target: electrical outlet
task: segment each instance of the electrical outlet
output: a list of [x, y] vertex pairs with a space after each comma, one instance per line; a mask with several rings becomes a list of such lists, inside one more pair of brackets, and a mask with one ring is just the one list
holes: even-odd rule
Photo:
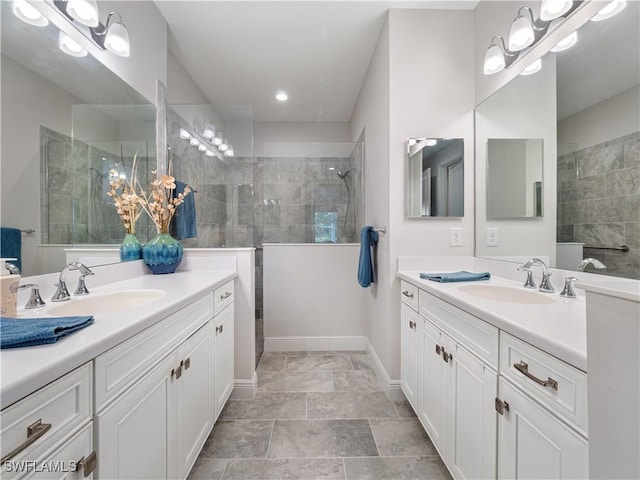
[[450, 245], [456, 247], [462, 246], [463, 242], [462, 235], [462, 228], [451, 228], [450, 231]]
[[490, 247], [497, 247], [499, 244], [499, 229], [497, 228], [487, 228], [487, 232], [486, 245]]

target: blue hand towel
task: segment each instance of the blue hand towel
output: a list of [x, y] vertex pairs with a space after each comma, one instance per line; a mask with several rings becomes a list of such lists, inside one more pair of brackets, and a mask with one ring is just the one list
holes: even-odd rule
[[0, 258], [16, 258], [17, 260], [11, 262], [20, 270], [22, 270], [21, 259], [21, 249], [22, 241], [21, 230], [13, 228], [0, 227]]
[[[192, 189], [190, 194], [186, 196], [183, 203], [177, 207], [175, 215], [172, 224], [172, 236], [178, 240], [197, 237], [197, 226], [196, 215], [195, 196], [194, 198], [195, 191]], [[175, 181], [176, 187], [173, 193], [174, 197], [176, 197], [181, 193], [182, 193], [187, 185], [179, 181]]]
[[54, 343], [66, 336], [93, 323], [94, 316], [77, 316], [72, 317], [30, 318], [22, 318], [18, 319], [14, 318], [0, 317], [0, 348], [15, 348]]
[[420, 273], [420, 278], [443, 283], [454, 282], [463, 282], [487, 280], [490, 280], [490, 272], [485, 272], [477, 273], [465, 271], [457, 271], [459, 272], [437, 273]]
[[375, 272], [374, 263], [375, 259], [372, 256], [371, 250], [374, 248], [378, 241], [379, 236], [372, 226], [366, 226], [362, 228], [360, 236], [361, 242], [358, 271], [358, 281], [361, 286], [365, 288], [370, 286], [370, 284], [375, 282]]

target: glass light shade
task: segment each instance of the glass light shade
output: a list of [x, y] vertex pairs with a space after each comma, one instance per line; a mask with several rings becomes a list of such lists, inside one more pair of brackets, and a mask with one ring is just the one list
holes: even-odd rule
[[222, 144], [223, 140], [220, 133], [216, 133], [213, 138], [212, 141], [213, 144], [217, 146], [219, 146]]
[[424, 143], [427, 146], [433, 146], [437, 144], [437, 139], [426, 139]]
[[606, 6], [599, 11], [595, 16], [591, 18], [591, 21], [602, 21], [610, 18], [614, 16], [624, 9], [627, 3], [626, 0], [613, 0]]
[[203, 130], [203, 136], [208, 139], [213, 139], [215, 135], [215, 126], [211, 124], [206, 124]]
[[225, 152], [229, 148], [228, 141], [225, 139], [224, 138], [222, 142], [218, 147], [218, 148], [221, 152]]
[[97, 4], [97, 0], [68, 0], [66, 6], [67, 13], [75, 20], [84, 25], [91, 27], [97, 27], [99, 24], [99, 17]]
[[487, 50], [485, 54], [484, 63], [484, 74], [489, 75], [494, 74], [504, 69], [506, 65], [504, 56], [502, 51], [499, 46], [495, 45], [491, 45]]
[[213, 151], [209, 150], [208, 149], [205, 153], [206, 156], [209, 157], [214, 157], [215, 155], [215, 153]]
[[543, 0], [541, 7], [540, 15], [540, 19], [544, 21], [549, 21], [553, 20], [562, 16], [570, 10], [573, 5], [573, 0]]
[[119, 56], [125, 57], [129, 57], [130, 53], [130, 45], [128, 32], [125, 26], [120, 22], [115, 22], [110, 24], [105, 35], [104, 45], [107, 50]]
[[61, 31], [59, 34], [59, 47], [62, 51], [68, 55], [76, 57], [82, 57], [86, 56], [88, 52], [84, 48], [71, 38], [67, 35]]
[[205, 152], [207, 150], [205, 145], [201, 144], [198, 145], [198, 150], [202, 152]]
[[520, 74], [520, 75], [525, 76], [532, 75], [540, 71], [542, 67], [542, 60], [538, 59], [523, 70]]
[[191, 138], [191, 134], [189, 132], [182, 128], [180, 128], [180, 132], [179, 135], [181, 139], [189, 139]]
[[232, 157], [234, 156], [234, 152], [233, 147], [229, 147], [224, 153], [224, 156], [228, 157]]
[[527, 18], [523, 16], [518, 16], [512, 23], [509, 36], [508, 48], [512, 51], [519, 51], [529, 46], [534, 42], [535, 36], [531, 21]]
[[579, 32], [575, 31], [559, 42], [552, 48], [549, 50], [552, 52], [560, 52], [566, 50], [570, 48], [576, 44], [578, 40], [578, 33]]
[[190, 140], [190, 145], [195, 146], [199, 145], [199, 141], [195, 138], [193, 136]]
[[12, 7], [13, 12], [19, 19], [28, 24], [35, 26], [42, 27], [47, 26], [49, 22], [47, 18], [42, 15], [41, 13], [25, 0], [13, 0]]

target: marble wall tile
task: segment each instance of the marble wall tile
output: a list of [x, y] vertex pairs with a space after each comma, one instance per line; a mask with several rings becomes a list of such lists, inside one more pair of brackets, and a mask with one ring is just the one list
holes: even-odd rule
[[586, 223], [589, 221], [590, 205], [588, 199], [583, 201], [563, 203], [561, 208], [558, 209], [558, 224], [565, 225], [571, 225], [581, 223]]
[[259, 392], [253, 400], [238, 400], [230, 399], [221, 414], [220, 420], [241, 419], [304, 419], [306, 415], [306, 393], [263, 392]]
[[344, 457], [377, 456], [378, 452], [368, 420], [275, 420], [268, 457], [275, 458], [326, 457]]
[[437, 451], [428, 437], [417, 418], [400, 418], [398, 419], [372, 419], [369, 421], [381, 456], [415, 456], [436, 455]]
[[574, 236], [574, 225], [557, 225], [557, 242], [573, 242], [575, 237]]
[[262, 371], [258, 373], [258, 391], [302, 392], [323, 392], [334, 391], [332, 375], [331, 371], [312, 371], [294, 372]]
[[640, 141], [635, 140], [624, 144], [624, 167], [631, 167], [640, 166]]
[[605, 196], [606, 177], [605, 174], [601, 174], [588, 177], [582, 177], [578, 179], [578, 190], [576, 196], [576, 200], [582, 200], [596, 198], [601, 198]]
[[625, 231], [624, 244], [628, 245], [631, 249], [640, 249], [640, 219], [636, 222], [625, 223]]
[[[630, 222], [634, 222], [638, 220], [638, 212], [640, 212], [640, 194], [623, 196], [589, 200], [589, 221], [593, 223]], [[579, 224], [584, 222], [575, 222]]]
[[224, 476], [224, 480], [314, 480], [318, 479], [329, 480], [345, 480], [344, 467], [342, 459], [334, 459], [326, 458], [324, 459], [259, 459], [231, 460]]
[[429, 456], [427, 457], [383, 457], [361, 458], [346, 458], [345, 463], [346, 475], [349, 480], [415, 480], [419, 479], [438, 480], [451, 480], [451, 477], [446, 467], [440, 458], [436, 456]]
[[314, 227], [310, 225], [289, 225], [286, 230], [286, 236], [285, 243], [314, 243]]
[[636, 194], [640, 193], [640, 167], [633, 167], [606, 173], [606, 196], [614, 196]]
[[585, 149], [576, 153], [576, 160], [578, 176], [580, 178], [587, 177], [615, 170], [618, 170], [624, 167], [624, 152], [622, 143], [608, 147], [600, 148], [598, 146]]
[[607, 223], [605, 224], [583, 224], [577, 225], [575, 241], [585, 243], [586, 245], [597, 246], [618, 246], [623, 244], [625, 232], [624, 223]]
[[383, 418], [397, 417], [398, 415], [392, 403], [383, 392], [373, 392], [369, 393], [359, 392], [328, 392], [324, 393], [307, 393], [307, 418], [312, 419], [319, 419], [342, 418], [348, 419]]
[[282, 217], [285, 221], [287, 225], [311, 225], [314, 223], [313, 214], [313, 206], [301, 204], [295, 205], [283, 204], [281, 209]]
[[571, 154], [565, 155], [558, 158], [557, 171], [557, 178], [558, 182], [572, 181], [577, 179], [576, 158], [575, 152]]
[[237, 203], [245, 205], [253, 205], [253, 184], [249, 183], [245, 184], [237, 185], [237, 192], [238, 198]]
[[230, 420], [216, 422], [213, 431], [203, 446], [202, 456], [209, 458], [255, 458], [266, 457], [271, 433], [274, 425], [272, 420]]
[[285, 234], [282, 230], [280, 226], [274, 226], [265, 224], [263, 234], [263, 243], [284, 243]]
[[630, 250], [629, 252], [613, 251], [606, 251], [605, 254], [604, 262], [607, 268], [606, 270], [599, 270], [598, 273], [600, 273], [635, 279], [640, 279], [640, 250]]
[[562, 181], [558, 180], [557, 191], [557, 200], [559, 203], [568, 202], [574, 202], [579, 199], [578, 188], [578, 179], [570, 179], [572, 180]]

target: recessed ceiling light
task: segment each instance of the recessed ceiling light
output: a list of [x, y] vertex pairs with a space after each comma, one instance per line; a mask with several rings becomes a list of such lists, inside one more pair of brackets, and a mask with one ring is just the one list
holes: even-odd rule
[[288, 100], [288, 95], [287, 93], [283, 91], [278, 91], [275, 96], [276, 100], [281, 101], [279, 102], [284, 102]]

